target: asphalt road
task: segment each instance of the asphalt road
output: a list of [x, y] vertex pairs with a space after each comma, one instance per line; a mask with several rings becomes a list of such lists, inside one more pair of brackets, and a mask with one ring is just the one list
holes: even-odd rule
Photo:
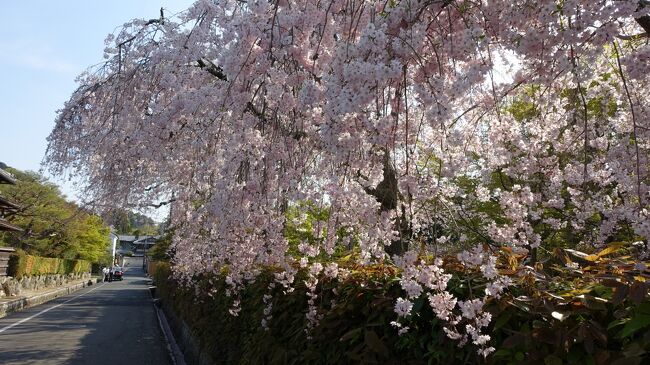
[[65, 364], [94, 365], [109, 364], [113, 365], [148, 364], [164, 365], [171, 364], [165, 340], [159, 327], [156, 315], [148, 290], [147, 280], [140, 268], [127, 267], [124, 280], [108, 283], [95, 284], [72, 294], [0, 319], [0, 364]]

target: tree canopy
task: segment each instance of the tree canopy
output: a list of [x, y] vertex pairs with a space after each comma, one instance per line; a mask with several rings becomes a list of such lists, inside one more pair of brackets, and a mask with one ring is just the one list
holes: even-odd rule
[[23, 232], [6, 232], [0, 233], [0, 240], [3, 244], [23, 249], [31, 254], [40, 256], [87, 260], [93, 262], [98, 262], [106, 258], [109, 243], [108, 238], [109, 230], [100, 217], [66, 200], [56, 185], [48, 181], [39, 174], [32, 172], [25, 172], [9, 168], [7, 170], [15, 176], [17, 181], [16, 185], [0, 185], [0, 193], [19, 205], [19, 209], [10, 217], [13, 224], [23, 229]]
[[[333, 1], [200, 1], [177, 17], [134, 21], [106, 40], [105, 62], [79, 77], [80, 86], [60, 112], [50, 138], [47, 162], [54, 172], [70, 171], [88, 177], [88, 194], [103, 202], [118, 202], [124, 206], [157, 206], [171, 202], [176, 272], [187, 276], [229, 268], [229, 280], [235, 287], [255, 274], [257, 265], [264, 264], [285, 268], [278, 280], [292, 282], [296, 257], [286, 234], [288, 210], [294, 228], [309, 229], [298, 247], [300, 263], [311, 267], [314, 275], [324, 270], [322, 262], [342, 244], [358, 249], [361, 263], [381, 262], [389, 253], [404, 270], [403, 287], [410, 295], [397, 301], [395, 311], [402, 318], [412, 309], [411, 299], [425, 289], [435, 294], [431, 304], [440, 318], [449, 321], [448, 336], [465, 342], [469, 338], [487, 354], [486, 340], [479, 332], [490, 320], [478, 314], [484, 299], [460, 303], [444, 290], [448, 279], [438, 264], [420, 265], [418, 252], [459, 252], [462, 264], [479, 267], [492, 283], [485, 296], [498, 295], [508, 283], [499, 277], [491, 251], [502, 246], [535, 259], [540, 247], [571, 246], [595, 247], [616, 240], [646, 242], [650, 235], [649, 202], [650, 105], [646, 95], [650, 74], [650, 4], [644, 0], [604, 1], [570, 0], [557, 1], [505, 0], [482, 2], [461, 0]], [[471, 322], [472, 331], [456, 331], [460, 318]]]
[[151, 218], [143, 214], [123, 209], [114, 208], [105, 213], [103, 217], [107, 225], [112, 226], [118, 234], [148, 235], [155, 235], [159, 233], [159, 225]]

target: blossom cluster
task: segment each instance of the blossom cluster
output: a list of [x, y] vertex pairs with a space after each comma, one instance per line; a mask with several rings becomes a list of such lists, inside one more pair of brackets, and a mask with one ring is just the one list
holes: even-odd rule
[[477, 298], [461, 300], [447, 290], [448, 284], [453, 275], [444, 272], [442, 259], [436, 259], [433, 265], [427, 263], [423, 260], [418, 259], [417, 251], [409, 251], [402, 257], [395, 260], [402, 269], [400, 284], [406, 294], [406, 298], [397, 298], [394, 309], [399, 319], [391, 323], [397, 328], [400, 335], [407, 333], [409, 328], [406, 324], [414, 306], [413, 301], [426, 293], [428, 302], [436, 317], [445, 323], [444, 330], [448, 338], [457, 341], [460, 347], [470, 342], [478, 348], [477, 352], [485, 357], [495, 350], [489, 344], [490, 336], [482, 332], [491, 322], [491, 314], [483, 310], [485, 302], [490, 298], [498, 298], [505, 289], [513, 283], [509, 277], [500, 275], [496, 267], [496, 257], [485, 251], [478, 245], [474, 249], [464, 251], [458, 254], [458, 260], [467, 270], [477, 269], [486, 283], [484, 293]]

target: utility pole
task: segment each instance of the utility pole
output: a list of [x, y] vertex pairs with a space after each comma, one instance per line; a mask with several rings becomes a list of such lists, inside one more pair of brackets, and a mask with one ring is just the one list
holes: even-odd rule
[[110, 230], [109, 235], [111, 238], [111, 255], [112, 259], [111, 262], [111, 266], [114, 265], [115, 261], [116, 251], [117, 242], [119, 237], [116, 233], [114, 233], [112, 226], [111, 228], [111, 232]]
[[147, 242], [148, 238], [145, 238], [144, 242], [143, 243], [144, 250], [143, 259], [143, 270], [146, 274], [147, 272], [147, 259], [146, 261], [147, 253]]

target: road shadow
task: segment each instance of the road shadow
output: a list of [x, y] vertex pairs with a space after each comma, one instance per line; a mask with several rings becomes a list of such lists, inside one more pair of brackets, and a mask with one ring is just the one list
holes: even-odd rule
[[[123, 365], [121, 364], [165, 365], [170, 363], [167, 345], [160, 330], [147, 285], [148, 281], [141, 270], [132, 269], [122, 282], [103, 283], [79, 297], [69, 296], [35, 308], [34, 313], [74, 298], [73, 300], [39, 315], [0, 334], [0, 365], [26, 364]], [[29, 313], [24, 313], [23, 316], [17, 316], [15, 321], [28, 317]]]
[[108, 283], [99, 298], [104, 303], [100, 320], [97, 327], [93, 328], [88, 335], [83, 338], [80, 349], [76, 354], [67, 364], [76, 365], [89, 364], [97, 365], [102, 364], [112, 365], [121, 364], [165, 365], [170, 363], [167, 345], [161, 332], [149, 293], [146, 279], [142, 271], [131, 267], [126, 273], [123, 281]]

